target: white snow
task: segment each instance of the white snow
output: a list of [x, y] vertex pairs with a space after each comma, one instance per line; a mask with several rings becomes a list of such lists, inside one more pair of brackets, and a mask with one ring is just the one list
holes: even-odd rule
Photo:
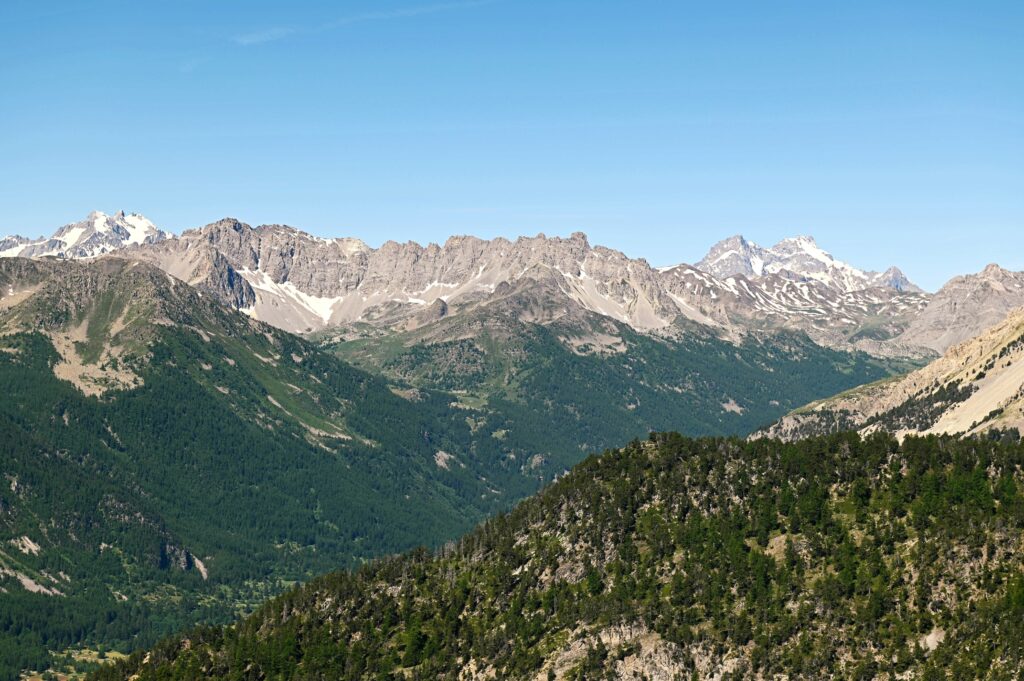
[[88, 229], [82, 226], [76, 226], [63, 235], [58, 238], [63, 241], [67, 248], [73, 248], [80, 242], [82, 237]]
[[90, 215], [92, 223], [92, 227], [95, 232], [104, 233], [111, 231], [111, 228], [108, 222], [109, 217], [104, 213], [98, 211], [91, 214]]
[[796, 245], [800, 250], [816, 260], [828, 265], [837, 264], [837, 261], [831, 255], [820, 248], [812, 238], [804, 236], [800, 236], [783, 240], [783, 243], [791, 243]]
[[127, 244], [142, 244], [148, 236], [158, 231], [154, 224], [143, 216], [136, 214], [130, 214], [124, 216], [124, 225], [130, 235]]
[[413, 295], [426, 293], [427, 292], [434, 288], [458, 288], [461, 284], [453, 283], [447, 283], [435, 280], [422, 289], [417, 291], [408, 292]]
[[[295, 287], [291, 282], [277, 283], [265, 273], [258, 270], [254, 271], [243, 269], [238, 272], [248, 281], [253, 288], [294, 302], [326, 323], [330, 320], [335, 305], [344, 299], [341, 297], [319, 297], [308, 294]], [[242, 311], [252, 316], [251, 312]]]

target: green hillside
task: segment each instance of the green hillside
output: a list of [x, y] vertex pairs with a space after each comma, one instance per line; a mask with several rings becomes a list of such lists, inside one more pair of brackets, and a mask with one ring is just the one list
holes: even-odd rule
[[96, 674], [95, 679], [453, 679], [829, 678], [1016, 679], [1024, 672], [1024, 575], [1022, 561], [1024, 445], [911, 437], [902, 444], [881, 434], [865, 440], [848, 434], [794, 443], [685, 438], [667, 433], [588, 460], [548, 489], [434, 554], [418, 551], [319, 579], [274, 600], [232, 628], [198, 628]]
[[5, 677], [24, 667], [45, 665], [47, 651], [85, 643], [131, 649], [198, 621], [225, 621], [296, 580], [424, 543], [432, 546], [461, 533], [486, 516], [528, 494], [560, 469], [539, 459], [525, 470], [514, 455], [522, 449], [511, 427], [503, 441], [477, 431], [449, 395], [431, 391], [403, 392], [318, 350], [309, 343], [231, 312], [154, 269], [118, 261], [78, 264], [0, 260], [0, 283], [13, 292], [0, 308], [0, 383], [5, 389], [0, 405], [0, 587], [4, 606], [0, 615], [0, 666]]
[[482, 410], [499, 413], [536, 435], [533, 447], [589, 453], [611, 447], [654, 430], [678, 430], [691, 435], [746, 435], [804, 403], [908, 369], [905, 363], [826, 349], [797, 333], [752, 334], [735, 343], [693, 325], [672, 336], [658, 337], [637, 333], [628, 326], [589, 314], [569, 323], [538, 324], [519, 321], [519, 310], [483, 309], [422, 330], [346, 342], [327, 341], [325, 345], [341, 357], [361, 367], [414, 386], [456, 391]]

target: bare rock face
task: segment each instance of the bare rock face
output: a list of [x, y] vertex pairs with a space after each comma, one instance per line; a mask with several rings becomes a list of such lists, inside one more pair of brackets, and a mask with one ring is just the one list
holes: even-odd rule
[[733, 276], [742, 275], [747, 277], [760, 276], [765, 273], [764, 269], [766, 257], [770, 257], [765, 249], [739, 235], [717, 242], [696, 266], [700, 270], [719, 278], [724, 279]]
[[[659, 273], [642, 260], [633, 260], [614, 250], [591, 246], [580, 232], [567, 239], [539, 236], [531, 238], [483, 240], [472, 237], [452, 237], [443, 245], [387, 242], [375, 250], [354, 239], [320, 239], [280, 224], [254, 228], [229, 218], [183, 234], [179, 239], [139, 250], [131, 256], [146, 259], [193, 284], [207, 280], [210, 267], [199, 264], [222, 255], [231, 271], [241, 276], [255, 292], [255, 304], [235, 286], [221, 284], [213, 289], [219, 297], [261, 319], [298, 333], [358, 322], [381, 326], [406, 325], [410, 319], [440, 318], [460, 306], [493, 296], [501, 285], [555, 278], [561, 295], [588, 309], [648, 331], [668, 327], [679, 313], [679, 307], [662, 287]], [[435, 313], [426, 311], [440, 303]]]
[[446, 317], [448, 313], [448, 304], [442, 299], [439, 298], [429, 305], [425, 306], [421, 312], [415, 316], [415, 327], [428, 325]]
[[979, 273], [953, 278], [935, 294], [930, 303], [899, 337], [900, 341], [909, 345], [925, 346], [941, 352], [978, 334], [980, 330], [990, 327], [1006, 317], [1011, 310], [1024, 305], [1024, 273], [1008, 271], [993, 263]]
[[0, 255], [7, 257], [13, 257], [22, 250], [27, 244], [31, 243], [31, 240], [18, 235], [12, 235], [14, 236], [0, 237]]
[[750, 277], [740, 274], [721, 279], [693, 267], [682, 265], [662, 271], [663, 282], [684, 315], [694, 321], [740, 332], [753, 329], [769, 331], [782, 329], [803, 331], [820, 345], [848, 349], [853, 348], [880, 356], [914, 356], [922, 354], [922, 349], [892, 344], [891, 339], [901, 333], [929, 302], [928, 294], [901, 291], [888, 287], [874, 286], [845, 292], [827, 283], [813, 279], [796, 279], [788, 272]]
[[1012, 311], [1002, 320], [978, 336], [948, 348], [943, 356], [924, 367], [905, 376], [876, 383], [807, 406], [785, 417], [761, 434], [788, 440], [851, 429], [869, 433], [880, 429], [901, 434], [975, 434], [994, 428], [1024, 428], [1024, 308]]
[[[806, 237], [782, 243], [771, 253], [738, 237], [719, 244], [704, 262], [719, 262], [711, 273], [688, 265], [659, 269], [614, 250], [591, 245], [581, 232], [567, 238], [531, 237], [485, 240], [467, 236], [450, 237], [443, 245], [388, 242], [375, 249], [355, 239], [321, 239], [281, 224], [251, 227], [234, 219], [224, 219], [167, 241], [132, 250], [132, 257], [148, 260], [190, 283], [203, 286], [223, 301], [259, 319], [297, 333], [362, 324], [379, 330], [416, 328], [490, 300], [501, 300], [511, 286], [523, 301], [524, 288], [534, 287], [548, 302], [530, 308], [529, 317], [543, 324], [560, 317], [555, 310], [568, 306], [624, 322], [640, 332], [673, 334], [690, 322], [712, 328], [722, 335], [738, 338], [750, 330], [803, 330], [821, 344], [844, 348], [858, 347], [876, 354], [905, 354], [905, 347], [884, 344], [902, 331], [929, 300], [894, 269], [876, 277], [833, 260]], [[713, 272], [738, 269], [742, 272], [722, 278]]]
[[[673, 333], [692, 322], [737, 339], [749, 330], [800, 329], [822, 344], [845, 348], [874, 342], [869, 351], [887, 355], [886, 340], [899, 333], [926, 302], [925, 296], [907, 293], [896, 272], [885, 273], [892, 285], [855, 289], [854, 285], [819, 280], [822, 274], [860, 272], [831, 258], [807, 238], [788, 240], [766, 250], [737, 236], [716, 245], [702, 263], [708, 271], [685, 265], [655, 271], [643, 259], [631, 259], [616, 250], [591, 246], [582, 232], [565, 239], [538, 237], [488, 241], [466, 236], [450, 238], [444, 245], [387, 242], [375, 250], [356, 239], [321, 239], [284, 225], [270, 225], [254, 228], [230, 217], [167, 240], [162, 232], [124, 237], [123, 223], [139, 222], [135, 216], [93, 214], [87, 221], [59, 229], [50, 243], [30, 243], [16, 237], [3, 242], [10, 254], [32, 256], [62, 249], [70, 258], [94, 252], [100, 237], [121, 240], [131, 257], [151, 263], [252, 316], [296, 333], [358, 324], [384, 330], [417, 328], [487, 301], [504, 301], [509, 286], [519, 301], [534, 301], [523, 313], [541, 324], [569, 315], [568, 307], [609, 317], [647, 333]], [[874, 325], [869, 338], [856, 337], [869, 317]], [[102, 248], [118, 248], [112, 240]]]
[[219, 299], [238, 309], [247, 309], [255, 305], [256, 299], [255, 293], [252, 287], [230, 264], [223, 254], [216, 252], [213, 257], [202, 283], [206, 288], [214, 292]]
[[251, 308], [255, 303], [256, 297], [250, 284], [239, 274], [228, 257], [211, 243], [197, 240], [184, 245], [180, 239], [169, 239], [126, 251], [122, 255], [153, 264], [178, 279], [213, 294], [219, 301], [237, 309]]

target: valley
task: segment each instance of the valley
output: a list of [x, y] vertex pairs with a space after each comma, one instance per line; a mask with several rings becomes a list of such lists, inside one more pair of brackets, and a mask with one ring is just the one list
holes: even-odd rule
[[[958, 328], [981, 326], [1018, 302], [1016, 275], [997, 268], [958, 279], [933, 296], [918, 289], [895, 269], [878, 275], [843, 264], [801, 237], [765, 250], [741, 239], [719, 243], [698, 269], [685, 265], [660, 270], [589, 243], [584, 236], [492, 241], [452, 238], [444, 247], [386, 244], [376, 251], [352, 240], [323, 240], [279, 226], [253, 228], [229, 219], [176, 237], [154, 228], [137, 237], [125, 227], [145, 218], [97, 214], [57, 231], [40, 256], [0, 258], [0, 373], [9, 396], [0, 409], [5, 442], [0, 588], [9, 607], [0, 635], [3, 671], [96, 666], [71, 654], [85, 645], [124, 655], [198, 623], [215, 627], [266, 611], [262, 603], [333, 570], [380, 569], [382, 555], [431, 555], [534, 493], [549, 489], [586, 457], [633, 439], [677, 429], [692, 437], [760, 433], [791, 440], [845, 430], [967, 433], [1015, 427], [1017, 316], [959, 347], [935, 330], [954, 296], [973, 296], [972, 313], [956, 306]], [[638, 619], [588, 640], [587, 662], [555, 644], [540, 668], [569, 679], [587, 664], [616, 668], [599, 650], [619, 640], [628, 669], [646, 669], [653, 659], [683, 660], [682, 645], [651, 621]], [[395, 633], [393, 666], [443, 672], [446, 658], [402, 648], [409, 633]], [[737, 649], [722, 658], [689, 646], [691, 663], [706, 671], [754, 663]], [[521, 659], [475, 658], [461, 662], [515, 676], [527, 673]]]
[[0, 3], [0, 681], [1021, 681], [1024, 673], [1024, 255], [1017, 246], [1024, 231], [1024, 2], [693, 3], [496, 0], [302, 0], [298, 2], [13, 2]]

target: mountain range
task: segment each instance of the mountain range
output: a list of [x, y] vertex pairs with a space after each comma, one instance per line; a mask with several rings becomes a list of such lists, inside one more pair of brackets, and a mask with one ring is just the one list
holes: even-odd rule
[[488, 303], [521, 282], [544, 282], [553, 305], [545, 324], [569, 308], [588, 310], [647, 335], [670, 336], [696, 324], [733, 340], [751, 332], [800, 331], [822, 346], [889, 357], [930, 358], [998, 321], [1006, 311], [1024, 303], [1023, 275], [991, 266], [979, 274], [955, 278], [933, 296], [919, 289], [895, 266], [882, 273], [864, 271], [834, 258], [807, 236], [784, 240], [766, 249], [737, 236], [718, 242], [698, 264], [653, 268], [645, 261], [590, 243], [580, 232], [567, 239], [543, 237], [487, 240], [454, 236], [443, 245], [387, 242], [375, 249], [353, 238], [323, 239], [280, 224], [251, 227], [231, 218], [173, 236], [157, 230], [148, 220], [136, 215], [92, 213], [86, 221], [60, 228], [51, 239], [27, 243], [19, 237], [5, 239], [2, 255], [84, 257], [123, 248], [123, 256], [145, 260], [258, 319], [295, 333], [343, 329], [349, 339], [415, 329]]
[[890, 288], [898, 291], [922, 293], [921, 289], [915, 285], [895, 266], [882, 273], [864, 271], [837, 260], [818, 246], [813, 237], [803, 236], [785, 239], [770, 248], [764, 248], [738, 235], [716, 243], [704, 258], [696, 264], [697, 268], [720, 279], [739, 276], [758, 278], [774, 274], [797, 281], [814, 280], [846, 293], [873, 288]]
[[[722, 279], [687, 264], [658, 270], [641, 259], [632, 259], [617, 251], [590, 244], [581, 232], [567, 239], [543, 237], [487, 240], [455, 236], [442, 245], [387, 242], [375, 250], [353, 239], [323, 240], [281, 225], [253, 228], [234, 220], [225, 220], [185, 233], [179, 238], [136, 250], [132, 257], [144, 258], [187, 281], [209, 287], [255, 317], [294, 332], [306, 333], [327, 328], [347, 327], [353, 337], [379, 330], [408, 330], [500, 297], [507, 287], [522, 282], [547, 282], [561, 308], [584, 309], [627, 325], [641, 333], [664, 336], [676, 333], [681, 325], [700, 325], [724, 336], [739, 336], [752, 331], [793, 330], [805, 332], [819, 344], [842, 349], [867, 349], [902, 332], [928, 299], [922, 293], [879, 285], [847, 291], [844, 279], [829, 279], [829, 273], [848, 272], [835, 267], [816, 278], [774, 274], [759, 278], [731, 277]], [[910, 355], [914, 353], [878, 351], [874, 354]]]

